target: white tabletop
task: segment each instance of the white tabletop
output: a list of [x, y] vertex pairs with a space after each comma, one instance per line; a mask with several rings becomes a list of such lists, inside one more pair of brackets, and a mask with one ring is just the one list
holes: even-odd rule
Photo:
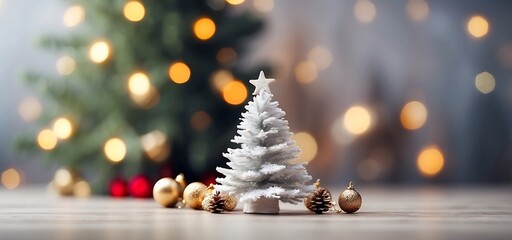
[[[492, 188], [422, 188], [364, 187], [358, 189], [363, 198], [363, 207], [355, 214], [343, 214], [331, 213], [319, 215], [308, 212], [302, 204], [296, 206], [281, 204], [281, 213], [277, 215], [259, 215], [243, 214], [239, 206], [237, 211], [224, 214], [213, 214], [203, 211], [188, 209], [166, 209], [160, 207], [150, 199], [143, 200], [130, 198], [116, 199], [105, 197], [94, 197], [86, 199], [63, 198], [49, 194], [42, 188], [23, 188], [11, 191], [0, 190], [0, 239], [92, 239], [202, 239], [207, 240], [224, 239], [316, 239], [321, 240], [348, 239], [512, 239], [512, 187]], [[333, 192], [336, 199], [341, 189]]]

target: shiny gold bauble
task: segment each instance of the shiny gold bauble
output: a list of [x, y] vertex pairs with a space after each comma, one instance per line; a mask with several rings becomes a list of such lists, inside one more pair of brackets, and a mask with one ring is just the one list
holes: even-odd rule
[[342, 210], [347, 213], [353, 213], [360, 209], [360, 208], [362, 204], [362, 199], [360, 194], [355, 190], [353, 185], [350, 181], [349, 185], [346, 190], [342, 192], [339, 196], [338, 202], [341, 209]]
[[185, 180], [184, 174], [182, 173], [180, 173], [177, 177], [176, 175], [175, 181], [179, 184], [180, 188], [180, 197], [183, 197], [183, 192], [187, 185], [186, 181]]
[[183, 193], [183, 199], [188, 206], [194, 209], [198, 210], [202, 209], [202, 202], [204, 198], [207, 191], [207, 188], [205, 184], [198, 182], [193, 182], [186, 187]]
[[72, 196], [74, 193], [74, 187], [75, 183], [79, 181], [80, 177], [78, 173], [75, 171], [65, 168], [61, 168], [56, 171], [54, 178], [51, 184], [53, 188], [59, 195], [64, 196]]
[[178, 202], [180, 197], [181, 189], [179, 183], [174, 180], [170, 178], [166, 177], [161, 179], [156, 182], [153, 188], [153, 197], [155, 201], [164, 207], [174, 207]]
[[223, 199], [225, 200], [224, 205], [225, 205], [224, 208], [226, 211], [233, 211], [236, 207], [237, 205], [237, 201], [236, 197], [227, 194], [223, 194]]
[[85, 198], [90, 197], [91, 193], [91, 189], [90, 184], [86, 181], [82, 179], [79, 179], [78, 181], [74, 183], [73, 188], [73, 195], [76, 197], [81, 198]]

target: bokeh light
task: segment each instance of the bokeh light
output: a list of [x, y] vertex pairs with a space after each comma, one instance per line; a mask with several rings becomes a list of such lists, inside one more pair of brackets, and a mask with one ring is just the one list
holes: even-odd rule
[[187, 82], [190, 78], [191, 74], [191, 71], [189, 67], [183, 62], [176, 62], [172, 64], [171, 63], [169, 70], [169, 76], [172, 81], [178, 84], [182, 84]]
[[115, 163], [120, 162], [125, 158], [126, 154], [126, 146], [123, 140], [122, 140], [118, 138], [111, 138], [105, 143], [104, 147], [104, 151], [105, 155], [110, 161]]
[[157, 105], [160, 99], [160, 95], [158, 91], [154, 86], [150, 85], [149, 92], [148, 90], [147, 94], [142, 95], [138, 95], [134, 94], [130, 91], [130, 96], [133, 102], [138, 106], [145, 109], [149, 109]]
[[40, 148], [44, 150], [51, 150], [55, 148], [57, 144], [58, 139], [54, 132], [50, 129], [44, 129], [38, 134], [37, 138], [37, 142]]
[[94, 42], [91, 46], [89, 52], [89, 59], [95, 63], [101, 63], [105, 61], [109, 57], [110, 53], [110, 47], [109, 45], [106, 41], [101, 40]]
[[312, 61], [313, 61], [317, 68], [321, 70], [325, 70], [331, 65], [333, 58], [332, 54], [328, 49], [323, 46], [320, 45], [315, 47], [308, 53], [308, 58]]
[[246, 86], [241, 82], [239, 81], [230, 81], [222, 90], [222, 94], [225, 101], [229, 104], [234, 105], [238, 105], [242, 103], [246, 100], [247, 96], [248, 95]]
[[410, 17], [412, 19], [417, 22], [422, 21], [428, 17], [429, 13], [429, 6], [426, 0], [409, 0], [406, 6], [406, 9], [407, 13]]
[[42, 112], [42, 106], [38, 99], [34, 97], [30, 96], [25, 98], [21, 101], [21, 102], [18, 109], [18, 112], [20, 116], [23, 120], [27, 122], [31, 122], [37, 120], [40, 116]]
[[489, 24], [487, 20], [484, 17], [479, 15], [475, 15], [470, 18], [467, 24], [467, 29], [470, 34], [474, 37], [476, 38], [480, 38], [484, 36], [488, 33], [489, 29]]
[[496, 84], [494, 76], [488, 72], [482, 72], [477, 75], [475, 79], [475, 85], [478, 91], [479, 91], [484, 94], [487, 94], [493, 91], [495, 87]]
[[91, 194], [91, 188], [88, 182], [84, 181], [85, 180], [80, 180], [73, 185], [73, 196], [81, 198], [85, 198], [90, 196]]
[[73, 5], [66, 10], [63, 16], [63, 22], [66, 27], [74, 27], [78, 25], [84, 21], [85, 15], [85, 10], [82, 6], [78, 5]]
[[141, 2], [133, 0], [134, 1], [128, 1], [125, 5], [123, 9], [123, 14], [128, 21], [136, 22], [140, 21], [144, 18], [145, 14], [145, 10], [144, 6]]
[[57, 60], [56, 65], [57, 72], [61, 75], [69, 75], [74, 72], [76, 65], [74, 59], [69, 56], [63, 56]]
[[354, 6], [353, 11], [354, 14], [357, 20], [363, 23], [369, 23], [373, 21], [376, 16], [377, 13], [376, 8], [373, 2], [369, 0], [357, 0]]
[[205, 130], [211, 125], [212, 119], [209, 114], [204, 111], [198, 111], [194, 113], [193, 113], [190, 119], [191, 127], [197, 131], [203, 131]]
[[155, 162], [160, 162], [164, 160], [169, 156], [170, 152], [170, 145], [168, 144], [166, 135], [162, 132], [158, 130], [155, 130], [142, 136], [140, 140], [141, 145], [147, 157], [151, 160]]
[[236, 62], [237, 55], [236, 51], [232, 48], [228, 47], [226, 47], [219, 50], [216, 56], [217, 61], [221, 64], [228, 65], [226, 64], [231, 64], [235, 62]]
[[226, 0], [226, 2], [232, 5], [239, 5], [245, 2], [245, 0]]
[[370, 111], [365, 108], [361, 106], [353, 106], [346, 111], [344, 115], [344, 126], [347, 131], [352, 134], [357, 135], [365, 133], [370, 127], [372, 122]]
[[207, 40], [209, 39], [215, 34], [216, 28], [215, 24], [212, 19], [211, 19], [207, 17], [202, 17], [195, 22], [193, 27], [194, 33], [197, 38], [201, 40]]
[[411, 130], [413, 130], [421, 128], [425, 123], [427, 119], [428, 115], [427, 109], [426, 108], [423, 103], [422, 103], [418, 101], [411, 101], [404, 105], [401, 112], [400, 117], [401, 122], [404, 128]]
[[129, 77], [128, 84], [128, 88], [131, 94], [138, 95], [147, 95], [150, 90], [151, 86], [150, 80], [146, 74], [141, 72], [136, 72]]
[[72, 136], [73, 132], [73, 126], [70, 120], [64, 117], [62, 117], [55, 120], [53, 126], [53, 131], [56, 137], [60, 139], [67, 139]]
[[219, 91], [223, 91], [221, 90], [229, 83], [235, 80], [235, 79], [231, 72], [230, 72], [226, 70], [219, 70], [215, 72], [214, 72], [211, 77], [211, 80], [213, 87]]
[[298, 82], [303, 84], [307, 84], [312, 82], [316, 80], [317, 76], [317, 67], [314, 62], [310, 61], [303, 61], [298, 64], [295, 68], [295, 76]]
[[2, 173], [1, 178], [1, 182], [4, 187], [10, 190], [17, 188], [20, 185], [21, 181], [21, 175], [17, 170], [13, 168], [9, 168]]
[[310, 133], [306, 132], [301, 132], [294, 134], [294, 137], [293, 137], [296, 142], [297, 146], [301, 149], [301, 153], [298, 159], [293, 160], [294, 163], [300, 163], [309, 162], [313, 160], [316, 156], [318, 151], [318, 147], [317, 143], [315, 139]]
[[419, 154], [417, 160], [417, 167], [421, 174], [425, 176], [430, 177], [437, 175], [443, 169], [444, 165], [444, 157], [440, 149], [436, 146], [430, 146], [423, 149]]
[[274, 0], [254, 0], [253, 3], [253, 7], [258, 11], [262, 13], [267, 13], [272, 11], [274, 7]]
[[55, 172], [54, 177], [53, 183], [58, 187], [61, 188], [68, 188], [71, 186], [72, 186], [74, 179], [73, 174], [70, 169], [60, 168]]

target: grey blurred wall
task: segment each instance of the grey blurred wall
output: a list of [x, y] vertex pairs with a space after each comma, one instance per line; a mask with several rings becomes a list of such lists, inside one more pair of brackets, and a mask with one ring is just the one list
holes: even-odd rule
[[19, 103], [27, 96], [34, 96], [34, 92], [20, 81], [24, 71], [28, 69], [34, 69], [45, 72], [55, 73], [55, 63], [57, 56], [51, 53], [42, 50], [37, 47], [37, 39], [44, 33], [63, 32], [62, 15], [65, 8], [60, 1], [52, 0], [45, 1], [25, 0], [0, 0], [0, 122], [0, 170], [2, 171], [7, 168], [14, 167], [22, 170], [24, 181], [30, 183], [48, 181], [53, 171], [52, 167], [45, 166], [32, 156], [27, 156], [14, 154], [12, 148], [12, 140], [20, 130], [29, 125], [22, 121], [18, 113]]

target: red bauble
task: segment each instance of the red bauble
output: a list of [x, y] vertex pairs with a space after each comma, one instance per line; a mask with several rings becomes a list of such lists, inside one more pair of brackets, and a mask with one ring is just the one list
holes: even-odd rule
[[116, 198], [120, 198], [124, 197], [128, 195], [128, 187], [126, 181], [120, 178], [116, 178], [112, 180], [109, 187], [109, 192], [111, 196]]
[[152, 189], [153, 185], [151, 181], [146, 176], [142, 175], [137, 175], [130, 180], [129, 187], [129, 191], [132, 196], [136, 198], [151, 198], [152, 196]]

